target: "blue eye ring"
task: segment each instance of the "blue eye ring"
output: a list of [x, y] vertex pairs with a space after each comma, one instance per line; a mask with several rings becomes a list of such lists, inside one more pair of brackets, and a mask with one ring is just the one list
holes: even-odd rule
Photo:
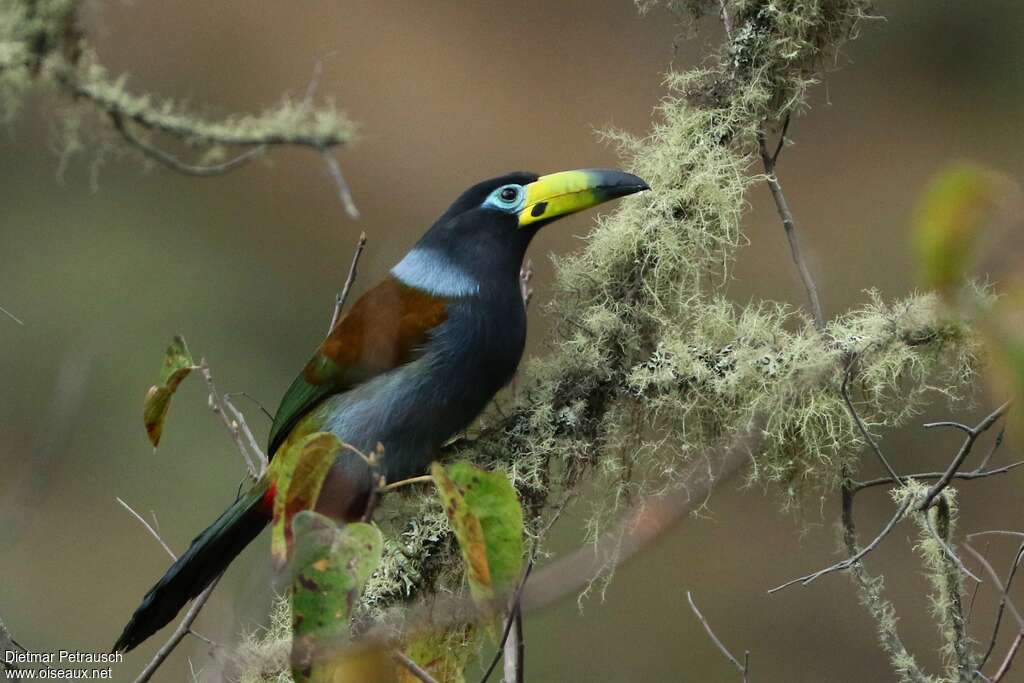
[[521, 209], [525, 201], [525, 190], [521, 185], [513, 184], [509, 184], [498, 188], [491, 193], [485, 202], [483, 206], [494, 208], [504, 212], [513, 213]]

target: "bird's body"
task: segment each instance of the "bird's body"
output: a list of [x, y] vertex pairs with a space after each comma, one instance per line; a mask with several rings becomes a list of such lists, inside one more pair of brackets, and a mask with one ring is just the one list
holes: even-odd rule
[[[271, 520], [279, 461], [273, 456], [309, 434], [326, 430], [357, 450], [368, 452], [383, 444], [383, 474], [393, 482], [423, 473], [446, 440], [468, 427], [515, 372], [526, 341], [526, 313], [519, 286], [519, 273], [529, 241], [541, 226], [559, 217], [648, 187], [637, 177], [615, 171], [575, 171], [545, 176], [520, 172], [480, 183], [465, 192], [378, 285], [365, 292], [336, 324], [284, 396], [271, 429], [268, 452], [272, 459], [267, 475], [205, 530], [145, 597], [113, 649], [129, 650], [170, 621], [185, 603], [204, 589]], [[317, 510], [347, 522], [362, 517], [373, 483], [363, 459], [345, 449], [332, 465], [317, 502]]]

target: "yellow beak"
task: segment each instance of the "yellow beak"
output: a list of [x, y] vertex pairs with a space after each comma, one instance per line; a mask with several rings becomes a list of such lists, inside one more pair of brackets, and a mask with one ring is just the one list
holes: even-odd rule
[[634, 175], [615, 170], [585, 169], [560, 172], [543, 176], [536, 181], [526, 185], [526, 200], [523, 208], [519, 213], [519, 226], [522, 227], [584, 210], [613, 199], [650, 189], [646, 182]]

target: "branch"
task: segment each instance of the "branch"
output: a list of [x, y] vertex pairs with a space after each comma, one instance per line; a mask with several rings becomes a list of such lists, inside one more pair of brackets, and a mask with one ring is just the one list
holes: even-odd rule
[[253, 147], [238, 155], [220, 164], [200, 165], [190, 164], [181, 160], [173, 154], [147, 142], [134, 135], [127, 126], [122, 115], [117, 112], [110, 112], [109, 116], [115, 129], [129, 145], [138, 149], [143, 155], [164, 165], [172, 170], [188, 175], [203, 177], [222, 175], [229, 172], [262, 155], [266, 148], [263, 144]]
[[119, 496], [114, 499], [127, 511], [139, 521], [150, 534], [154, 537], [167, 553], [171, 557], [172, 561], [177, 561], [178, 557], [155, 529], [137, 512], [123, 500]]
[[258, 444], [242, 413], [229, 401], [224, 400], [218, 392], [214, 383], [210, 369], [204, 358], [198, 366], [207, 384], [209, 392], [208, 405], [213, 412], [220, 417], [245, 462], [249, 475], [253, 481], [258, 481], [265, 472], [269, 461]]
[[[788, 124], [789, 117], [787, 115], [779, 146], [773, 156], [769, 154], [763, 131], [758, 130], [757, 137], [759, 150], [765, 173], [765, 179], [770, 190], [785, 232], [793, 261], [797, 268], [808, 297], [815, 326], [820, 332], [825, 329], [825, 319], [816, 284], [803, 257], [797, 236], [795, 222], [775, 171], [776, 164]], [[723, 11], [723, 17], [728, 14]]]
[[798, 583], [805, 586], [823, 576], [833, 572], [846, 570], [857, 564], [860, 560], [876, 548], [902, 518], [910, 505], [910, 499], [908, 496], [898, 507], [894, 515], [875, 538], [865, 547], [852, 553], [847, 559], [815, 572], [789, 581], [768, 591], [769, 595]]
[[365, 232], [362, 232], [357, 243], [351, 262], [349, 271], [342, 289], [336, 296], [335, 304], [328, 331], [328, 335], [334, 328], [341, 316], [341, 312], [357, 275], [357, 266], [366, 244], [367, 238]]
[[19, 318], [9, 311], [1, 306], [0, 307], [0, 312], [12, 320], [20, 326], [24, 326], [24, 322]]
[[423, 683], [438, 683], [438, 681], [429, 673], [418, 665], [415, 661], [399, 650], [392, 651], [393, 660], [402, 666]]
[[[850, 567], [850, 572], [858, 588], [861, 601], [868, 609], [875, 620], [879, 630], [880, 641], [894, 668], [903, 674], [906, 679], [915, 683], [930, 683], [930, 678], [922, 672], [900, 638], [896, 627], [897, 621], [893, 606], [881, 595], [879, 580], [869, 575], [862, 562], [855, 562]], [[841, 521], [843, 533], [843, 540], [848, 554], [851, 558], [860, 554], [858, 549], [856, 525], [853, 512], [854, 494], [849, 484], [849, 479], [845, 476], [841, 491]], [[910, 496], [904, 499], [904, 505], [909, 506]], [[848, 475], [848, 471], [844, 471], [844, 475]]]
[[[1019, 461], [1008, 465], [983, 471], [955, 472], [952, 479], [967, 480], [978, 479], [996, 475], [1006, 474], [1024, 465], [1024, 461]], [[854, 494], [864, 489], [888, 484], [899, 483], [891, 477], [884, 477], [862, 482], [852, 482]], [[928, 472], [926, 473], [917, 473], [906, 475], [906, 479], [923, 480], [939, 479], [944, 476], [945, 472]]]
[[749, 651], [745, 651], [745, 657], [743, 665], [731, 653], [716, 635], [707, 621], [693, 600], [691, 592], [687, 590], [687, 599], [691, 609], [700, 621], [711, 640], [723, 654], [735, 667], [741, 674], [743, 683], [747, 683], [748, 679], [749, 661]]
[[948, 486], [971, 451], [977, 438], [990, 428], [1009, 408], [1011, 401], [1007, 401], [986, 417], [974, 429], [958, 423], [945, 422], [929, 423], [923, 426], [927, 429], [942, 426], [954, 426], [967, 432], [967, 437], [960, 449], [941, 478], [930, 488], [917, 508], [919, 510], [926, 510], [932, 503], [937, 495]]
[[212, 593], [220, 579], [220, 575], [196, 597], [191, 606], [169, 639], [158, 651], [150, 662], [135, 679], [133, 683], [146, 683], [191, 630], [192, 625]]
[[849, 393], [849, 382], [858, 359], [858, 355], [854, 354], [849, 357], [841, 386], [841, 394], [847, 409], [861, 434], [870, 446], [893, 480], [902, 487], [903, 481], [885, 457], [877, 443], [867, 429], [854, 406]]
[[334, 182], [341, 203], [347, 215], [354, 220], [360, 218], [360, 213], [352, 197], [350, 188], [341, 170], [340, 165], [335, 156], [325, 149], [322, 154], [328, 173]]

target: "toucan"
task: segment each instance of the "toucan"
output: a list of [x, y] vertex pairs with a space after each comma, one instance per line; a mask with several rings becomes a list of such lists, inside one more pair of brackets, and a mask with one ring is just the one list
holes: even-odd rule
[[[129, 651], [170, 622], [185, 604], [204, 590], [271, 521], [277, 472], [273, 456], [314, 432], [331, 432], [343, 442], [365, 453], [383, 445], [383, 477], [392, 482], [423, 474], [446, 441], [469, 426], [514, 375], [525, 346], [527, 318], [519, 277], [528, 244], [541, 227], [559, 218], [649, 188], [641, 178], [621, 171], [588, 169], [542, 175], [520, 171], [480, 182], [462, 193], [379, 284], [365, 292], [337, 322], [285, 393], [270, 430], [268, 449], [271, 461], [266, 474], [202, 532], [145, 596], [114, 645], [114, 651]], [[346, 449], [332, 463], [315, 506], [317, 511], [343, 521], [361, 519], [376, 482], [364, 459]]]

